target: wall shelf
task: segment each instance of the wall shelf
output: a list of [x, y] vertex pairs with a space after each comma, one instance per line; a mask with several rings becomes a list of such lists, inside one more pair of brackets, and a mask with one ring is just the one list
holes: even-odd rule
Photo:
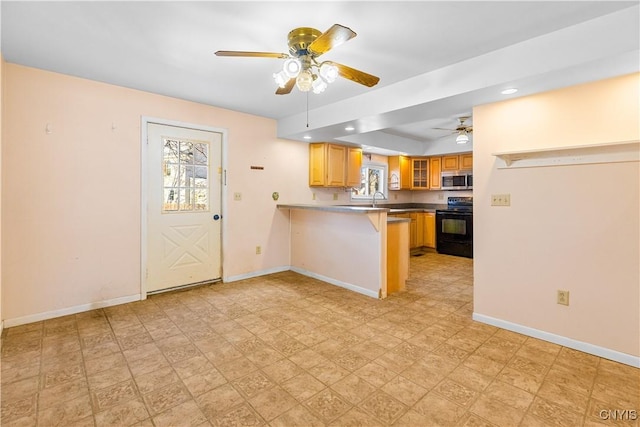
[[619, 142], [589, 145], [528, 150], [492, 153], [498, 160], [497, 169], [556, 166], [584, 164], [630, 162], [640, 162], [640, 141], [625, 141]]

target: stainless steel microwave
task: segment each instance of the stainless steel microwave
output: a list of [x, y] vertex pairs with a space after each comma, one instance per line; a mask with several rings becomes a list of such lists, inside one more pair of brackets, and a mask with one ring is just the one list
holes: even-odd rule
[[466, 173], [462, 171], [455, 172], [442, 172], [441, 177], [441, 190], [463, 190], [472, 189], [472, 173], [470, 172]]

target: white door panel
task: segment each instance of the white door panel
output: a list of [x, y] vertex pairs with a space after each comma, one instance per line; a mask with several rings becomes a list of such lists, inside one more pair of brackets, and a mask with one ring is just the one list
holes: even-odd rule
[[150, 123], [147, 127], [148, 142], [147, 235], [147, 267], [146, 292], [154, 292], [200, 282], [218, 280], [221, 276], [221, 195], [221, 155], [222, 137], [221, 133]]

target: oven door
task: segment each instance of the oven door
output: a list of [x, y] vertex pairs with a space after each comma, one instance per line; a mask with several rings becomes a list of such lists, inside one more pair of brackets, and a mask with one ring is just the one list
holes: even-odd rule
[[466, 211], [436, 211], [436, 227], [437, 249], [438, 253], [468, 257], [473, 259], [473, 216], [472, 212]]

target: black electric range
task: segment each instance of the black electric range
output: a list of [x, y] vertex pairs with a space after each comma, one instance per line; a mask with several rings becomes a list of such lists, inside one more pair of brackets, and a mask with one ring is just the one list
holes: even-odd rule
[[447, 209], [436, 209], [436, 247], [438, 252], [444, 254], [473, 258], [473, 197], [470, 196], [466, 197], [449, 197], [447, 201]]

